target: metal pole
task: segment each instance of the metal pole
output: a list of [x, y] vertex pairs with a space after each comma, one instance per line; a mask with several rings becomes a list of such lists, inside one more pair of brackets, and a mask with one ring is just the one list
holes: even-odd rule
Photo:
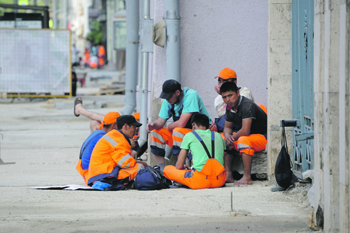
[[[140, 129], [140, 137], [138, 141], [140, 147], [144, 145], [147, 141], [148, 138], [146, 129], [147, 121], [148, 98], [148, 78], [149, 56], [149, 52], [145, 49], [141, 49], [141, 78], [140, 103], [140, 121], [142, 125]], [[142, 30], [147, 30], [149, 29], [145, 27], [146, 23], [146, 20], [150, 20], [150, 1], [148, 0], [143, 0], [142, 3], [142, 23], [143, 25]], [[141, 47], [146, 47], [147, 46], [142, 46], [144, 44], [142, 43], [147, 43], [147, 39], [141, 37], [141, 43]], [[149, 34], [146, 33], [142, 33], [143, 37], [144, 37]]]
[[64, 0], [64, 29], [68, 28], [68, 0]]
[[125, 102], [126, 104], [120, 111], [121, 114], [130, 114], [134, 111], [136, 104], [136, 88], [138, 76], [137, 77], [138, 71], [138, 60], [139, 38], [139, 0], [127, 0], [126, 3], [126, 17], [127, 33], [126, 56], [126, 72], [125, 95]]
[[179, 0], [165, 0], [166, 16], [166, 39], [167, 37], [166, 44], [166, 75], [167, 79], [173, 79], [179, 81], [181, 84], [181, 75], [180, 52], [180, 27], [179, 4]]
[[43, 28], [49, 28], [49, 8], [50, 7], [46, 6], [45, 5], [44, 16]]
[[57, 0], [53, 0], [53, 28], [56, 29], [57, 29], [58, 22], [57, 21], [57, 11], [58, 9], [57, 4]]

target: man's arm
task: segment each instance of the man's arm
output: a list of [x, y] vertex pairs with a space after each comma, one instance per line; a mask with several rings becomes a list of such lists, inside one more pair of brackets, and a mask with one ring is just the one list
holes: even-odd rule
[[233, 135], [234, 140], [236, 140], [240, 137], [242, 136], [246, 136], [250, 135], [250, 130], [252, 122], [252, 118], [247, 118], [242, 120], [242, 127], [237, 133]]
[[183, 169], [184, 169], [185, 160], [186, 160], [188, 154], [188, 150], [184, 149], [181, 149], [179, 156], [178, 154], [178, 159], [176, 165], [176, 169], [180, 170]]
[[164, 119], [160, 118], [157, 119], [157, 120], [151, 123], [148, 123], [146, 129], [147, 133], [150, 133], [152, 130], [157, 129], [157, 130], [163, 128], [164, 124], [165, 126], [166, 121]]
[[213, 122], [209, 127], [210, 130], [213, 131], [217, 131], [217, 126], [215, 122], [215, 119]]
[[225, 121], [224, 131], [225, 141], [226, 146], [231, 145], [233, 145], [234, 139], [232, 137], [233, 129], [232, 131], [233, 123], [231, 122]]
[[132, 155], [128, 153], [131, 153], [131, 151], [128, 152], [128, 149], [124, 146], [119, 146], [118, 144], [114, 151], [110, 154], [111, 156], [111, 157], [120, 168], [125, 168], [134, 167], [136, 163], [136, 161]]
[[188, 121], [192, 115], [194, 113], [182, 113], [179, 120], [176, 121], [168, 125], [168, 129], [171, 131], [173, 131], [173, 129], [177, 127], [182, 128], [184, 128], [186, 125]]
[[137, 159], [136, 163], [140, 164], [144, 167], [147, 167], [149, 165], [147, 163], [143, 161], [138, 161]]

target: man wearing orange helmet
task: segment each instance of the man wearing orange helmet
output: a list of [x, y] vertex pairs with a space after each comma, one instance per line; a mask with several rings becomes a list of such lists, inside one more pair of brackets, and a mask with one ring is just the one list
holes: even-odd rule
[[84, 142], [81, 148], [80, 153], [79, 160], [77, 165], [76, 168], [81, 175], [84, 179], [84, 180], [87, 185], [86, 175], [88, 171], [89, 168], [91, 155], [94, 148], [96, 144], [104, 135], [112, 130], [117, 128], [116, 122], [117, 118], [121, 115], [117, 112], [109, 112], [104, 116], [103, 121], [100, 126], [99, 129], [91, 133], [87, 139]]
[[[228, 68], [224, 68], [219, 72], [218, 76], [214, 77], [218, 79], [218, 84], [219, 85], [215, 86], [215, 90], [218, 94], [219, 95], [215, 98], [214, 105], [214, 116], [215, 120], [210, 127], [210, 130], [215, 131], [217, 131], [223, 135], [223, 131], [225, 122], [226, 114], [226, 105], [223, 100], [221, 95], [220, 94], [220, 88], [223, 83], [228, 82], [234, 82], [237, 86], [237, 76], [236, 72], [232, 69]], [[240, 92], [241, 96], [245, 96], [246, 98], [251, 99], [254, 103], [254, 99], [252, 94], [250, 90], [246, 87], [240, 87]]]

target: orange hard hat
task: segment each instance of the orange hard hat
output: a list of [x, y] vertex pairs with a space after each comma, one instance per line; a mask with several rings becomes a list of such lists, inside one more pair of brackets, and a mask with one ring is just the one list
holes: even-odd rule
[[118, 120], [116, 119], [121, 115], [117, 112], [111, 112], [107, 113], [104, 117], [103, 121], [100, 125], [99, 129], [102, 129], [103, 127], [103, 125], [109, 125], [114, 123]]
[[134, 116], [136, 120], [140, 120], [140, 113], [138, 112], [133, 114], [135, 115]]
[[216, 78], [220, 78], [225, 79], [236, 78], [237, 80], [237, 76], [235, 71], [229, 68], [225, 68], [221, 70], [218, 76], [214, 77]]

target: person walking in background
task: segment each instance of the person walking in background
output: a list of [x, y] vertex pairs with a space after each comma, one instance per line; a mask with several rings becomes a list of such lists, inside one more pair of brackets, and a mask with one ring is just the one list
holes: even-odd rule
[[97, 57], [98, 55], [99, 63], [99, 67], [103, 67], [105, 63], [105, 49], [103, 45], [99, 45], [98, 48]]

